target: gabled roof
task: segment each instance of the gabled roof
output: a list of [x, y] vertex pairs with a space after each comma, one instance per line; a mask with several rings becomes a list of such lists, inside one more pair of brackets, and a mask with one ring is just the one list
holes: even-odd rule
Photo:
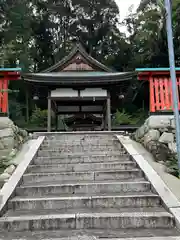
[[46, 73], [51, 72], [55, 72], [63, 70], [64, 66], [68, 64], [74, 57], [78, 55], [78, 54], [84, 58], [89, 65], [94, 67], [97, 71], [114, 72], [114, 71], [98, 61], [89, 55], [85, 50], [80, 43], [78, 43], [69, 54], [69, 55], [65, 57], [57, 63], [49, 68], [41, 72]]

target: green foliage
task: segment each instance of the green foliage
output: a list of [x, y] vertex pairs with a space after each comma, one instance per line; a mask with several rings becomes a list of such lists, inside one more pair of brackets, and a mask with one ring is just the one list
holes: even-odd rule
[[[169, 66], [167, 41], [164, 2], [163, 0], [141, 0], [139, 8], [136, 12], [130, 12], [128, 17], [123, 22], [128, 31], [127, 35], [121, 32], [119, 20], [119, 10], [115, 0], [103, 1], [105, 0], [88, 0], [84, 1], [80, 0], [37, 0], [18, 0], [14, 1], [10, 0], [2, 0], [0, 6], [0, 65], [9, 67], [20, 66], [26, 71], [38, 72], [48, 67], [58, 61], [68, 53], [72, 47], [72, 40], [76, 38], [82, 43], [87, 51], [98, 60], [111, 67], [119, 71], [124, 71], [133, 70], [138, 67], [167, 67]], [[180, 66], [180, 43], [179, 39], [180, 33], [180, 0], [173, 0], [173, 24], [176, 66]], [[12, 89], [20, 90], [16, 100], [21, 103], [24, 103], [24, 92], [25, 87], [21, 81], [12, 81], [10, 84]], [[125, 122], [137, 121], [142, 118], [141, 113], [137, 116], [125, 113], [120, 118]], [[16, 114], [12, 107], [11, 111], [14, 118], [18, 118], [19, 113]]]
[[9, 111], [10, 117], [18, 126], [25, 123], [25, 119], [23, 115], [23, 112], [26, 107], [26, 105], [22, 103], [17, 102], [16, 99], [12, 98], [10, 98], [9, 101]]
[[132, 125], [141, 124], [147, 117], [147, 115], [145, 111], [141, 110], [141, 109], [136, 112], [135, 114], [131, 114], [127, 112], [123, 109], [122, 111], [117, 110], [117, 112], [115, 114], [113, 121], [113, 125], [124, 125], [122, 124], [126, 125], [130, 124]]
[[168, 167], [168, 172], [177, 177], [179, 177], [178, 163], [177, 156], [178, 155], [172, 154], [171, 155], [166, 163], [167, 169]]
[[118, 109], [117, 112], [116, 112], [114, 117], [113, 125], [130, 124], [131, 122], [131, 120], [132, 116], [125, 112], [124, 108], [122, 112], [121, 113]]
[[48, 111], [46, 110], [41, 110], [41, 109], [36, 107], [34, 111], [33, 110], [32, 115], [30, 119], [30, 124], [36, 127], [47, 127], [47, 121]]

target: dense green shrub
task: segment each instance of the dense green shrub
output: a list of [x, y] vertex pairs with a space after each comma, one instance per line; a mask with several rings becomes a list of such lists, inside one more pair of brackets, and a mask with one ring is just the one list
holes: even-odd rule
[[166, 163], [168, 173], [169, 173], [177, 177], [179, 177], [179, 172], [178, 165], [177, 154], [171, 154], [169, 157], [167, 162]]
[[123, 109], [122, 111], [118, 110], [116, 112], [113, 119], [113, 125], [127, 125], [132, 124], [130, 125], [142, 124], [144, 121], [148, 116], [146, 112], [141, 109], [138, 110], [135, 114], [131, 114], [127, 112]]
[[[32, 113], [32, 115], [30, 119], [30, 124], [37, 127], [47, 127], [47, 123], [48, 111], [46, 110], [41, 110], [40, 108], [36, 107]], [[52, 113], [52, 125], [54, 125], [54, 121], [55, 121], [54, 117], [54, 113]]]

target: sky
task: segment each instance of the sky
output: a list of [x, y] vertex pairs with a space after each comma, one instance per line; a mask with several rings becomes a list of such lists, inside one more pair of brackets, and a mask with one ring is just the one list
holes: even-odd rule
[[[139, 4], [141, 0], [115, 0], [118, 6], [119, 6], [120, 14], [120, 21], [124, 21], [122, 20], [127, 16], [129, 11], [128, 10], [133, 4], [134, 6], [133, 10], [135, 11], [139, 5]], [[121, 31], [126, 32], [126, 28], [125, 27], [121, 27]]]
[[120, 19], [122, 20], [127, 16], [129, 7], [131, 7], [131, 5], [134, 5], [134, 9], [136, 10], [141, 0], [115, 0], [117, 3], [119, 7], [120, 11]]

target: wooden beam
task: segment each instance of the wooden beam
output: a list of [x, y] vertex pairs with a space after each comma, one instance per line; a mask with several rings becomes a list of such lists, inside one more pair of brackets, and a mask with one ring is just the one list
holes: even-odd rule
[[104, 101], [108, 98], [106, 97], [50, 97], [51, 99], [58, 102], [67, 101], [69, 102], [78, 101], [82, 102], [83, 100], [83, 102], [88, 101], [94, 101], [92, 102], [99, 101]]
[[26, 122], [29, 122], [29, 91], [27, 87], [26, 90]]
[[107, 119], [108, 131], [111, 131], [111, 103], [110, 94], [108, 94], [107, 103]]
[[51, 132], [51, 98], [48, 98], [48, 117], [47, 130], [49, 132]]

